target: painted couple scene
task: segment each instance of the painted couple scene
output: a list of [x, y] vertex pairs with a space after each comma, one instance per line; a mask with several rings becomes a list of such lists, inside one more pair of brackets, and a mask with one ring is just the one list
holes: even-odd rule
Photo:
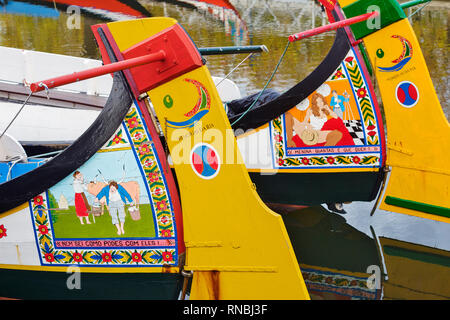
[[[90, 224], [89, 214], [92, 213], [93, 220], [97, 216], [102, 216], [105, 212], [105, 206], [111, 217], [111, 222], [117, 229], [117, 235], [126, 234], [124, 229], [126, 213], [124, 205], [129, 204], [128, 211], [133, 220], [140, 220], [139, 203], [139, 185], [136, 181], [122, 182], [120, 184], [115, 181], [103, 182], [93, 182], [85, 183], [83, 174], [79, 171], [75, 171], [73, 175], [73, 187], [75, 195], [74, 200], [76, 215], [79, 219], [81, 224]], [[91, 208], [84, 192], [87, 192], [94, 196], [94, 202]]]
[[81, 167], [49, 190], [51, 213], [56, 238], [89, 238], [140, 237], [155, 237], [155, 223], [148, 193], [140, 171], [132, 152], [128, 150], [97, 153], [89, 163]]

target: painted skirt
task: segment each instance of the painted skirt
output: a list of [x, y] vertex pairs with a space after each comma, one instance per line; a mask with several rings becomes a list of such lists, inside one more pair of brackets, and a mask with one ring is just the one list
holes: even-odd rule
[[79, 217], [84, 217], [89, 215], [88, 211], [90, 210], [90, 206], [89, 206], [88, 202], [84, 193], [75, 193], [75, 203], [76, 215]]

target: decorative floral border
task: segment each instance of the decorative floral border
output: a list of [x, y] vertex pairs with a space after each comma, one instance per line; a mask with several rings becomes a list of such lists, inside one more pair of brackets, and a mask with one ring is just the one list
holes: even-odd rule
[[156, 214], [157, 226], [156, 225], [158, 237], [175, 237], [174, 216], [172, 205], [168, 195], [168, 189], [156, 156], [156, 152], [155, 147], [145, 130], [141, 116], [136, 108], [132, 106], [126, 116], [124, 122], [126, 124], [129, 136], [144, 173], [150, 190], [153, 209]]
[[347, 275], [328, 273], [330, 272], [322, 272], [318, 270], [306, 269], [302, 269], [302, 274], [306, 285], [309, 290], [326, 291], [335, 293], [341, 295], [348, 296], [354, 299], [375, 300], [380, 299], [380, 290], [367, 288], [367, 279]]
[[[314, 154], [313, 149], [303, 148], [313, 151], [310, 155], [287, 156], [284, 138], [284, 115], [280, 115], [279, 117], [270, 122], [270, 128], [274, 159], [274, 167], [281, 168], [336, 167], [380, 167], [380, 152], [354, 153], [350, 153], [331, 155], [326, 155]], [[373, 105], [368, 94], [367, 86], [355, 58], [352, 49], [345, 59], [333, 74], [327, 81], [342, 79], [347, 79], [353, 89], [356, 93], [358, 106], [361, 111], [367, 144], [366, 146], [381, 146], [379, 142], [379, 133]], [[344, 149], [347, 146], [339, 146]]]
[[367, 145], [380, 145], [378, 124], [375, 113], [374, 107], [370, 98], [369, 92], [370, 92], [367, 86], [366, 81], [356, 59], [353, 54], [353, 51], [350, 52], [343, 62], [344, 68], [349, 77], [351, 86], [356, 94], [358, 106], [361, 112], [362, 118], [362, 122], [365, 128], [365, 136]]
[[371, 152], [352, 154], [351, 153], [332, 155], [307, 155], [287, 157], [285, 153], [285, 149], [283, 129], [283, 115], [282, 115], [271, 122], [271, 128], [274, 151], [275, 165], [279, 168], [288, 167], [299, 167], [303, 168], [308, 167], [343, 167], [347, 166], [372, 167], [380, 166], [380, 158], [378, 154], [370, 153]]
[[4, 226], [3, 224], [1, 225], [0, 226], [0, 239], [6, 237], [7, 237], [7, 230]]
[[[48, 196], [45, 192], [28, 201], [34, 224], [36, 237], [42, 264], [51, 265], [60, 265], [75, 264], [85, 266], [102, 266], [106, 265], [123, 266], [154, 266], [177, 265], [177, 247], [152, 248], [86, 249], [57, 249], [54, 243], [54, 237], [48, 207]], [[141, 117], [137, 109], [132, 105], [123, 123], [126, 128], [127, 134], [137, 155], [151, 193], [151, 201], [156, 217], [157, 224], [156, 229], [157, 238], [172, 238], [176, 236], [172, 206], [167, 191], [167, 187], [158, 162], [152, 141], [148, 136]], [[119, 138], [124, 139], [117, 132], [112, 139]]]

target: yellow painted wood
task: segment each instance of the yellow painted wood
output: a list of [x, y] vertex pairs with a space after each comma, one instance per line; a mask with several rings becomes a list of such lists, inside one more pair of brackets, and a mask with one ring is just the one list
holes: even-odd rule
[[[384, 253], [383, 255], [389, 275], [389, 279], [383, 283], [384, 299], [399, 299], [406, 300], [415, 299], [419, 300], [436, 299], [441, 300], [450, 298], [450, 287], [447, 282], [443, 278], [449, 273], [450, 269], [446, 266], [404, 257], [391, 255]], [[387, 246], [395, 247], [408, 250], [419, 253], [432, 254], [438, 256], [450, 258], [450, 252], [438, 249], [392, 239], [381, 237], [379, 239], [382, 247]]]
[[353, 3], [357, 1], [358, 0], [339, 0], [338, 2], [341, 7], [344, 7]]
[[320, 174], [328, 173], [332, 173], [353, 172], [377, 172], [381, 169], [377, 168], [348, 168], [340, 169], [342, 168], [336, 169], [338, 168], [317, 169], [254, 169], [250, 168], [249, 167], [248, 172], [252, 172], [271, 173], [275, 174], [278, 173], [322, 173]]
[[[154, 35], [172, 26], [178, 22], [174, 19], [170, 18], [155, 17], [151, 17], [153, 18], [137, 19], [124, 21], [112, 22], [107, 24], [109, 29], [116, 39], [121, 39], [121, 41], [117, 43], [121, 52], [128, 48], [135, 44], [148, 38], [149, 34]], [[134, 32], [130, 32], [130, 30], [136, 30], [140, 28], [148, 30], [148, 33]]]
[[[450, 126], [444, 114], [434, 88], [422, 53], [417, 39], [408, 19], [403, 19], [384, 28], [364, 38], [364, 42], [375, 72], [383, 102], [387, 126], [387, 165], [392, 166], [392, 171], [383, 197], [389, 196], [449, 208], [450, 204], [449, 186], [450, 178], [448, 168], [450, 152]], [[409, 81], [415, 84], [419, 92], [419, 98], [416, 105], [408, 108], [401, 105], [396, 99], [396, 88], [401, 81]], [[402, 41], [398, 38], [392, 38], [395, 34], [408, 40], [412, 47], [412, 58], [401, 70], [392, 72], [382, 72], [377, 68], [393, 65], [392, 61], [398, 58], [402, 53], [403, 48]], [[425, 217], [431, 216], [417, 211], [385, 204], [383, 199], [380, 209]], [[375, 53], [380, 49], [384, 51], [384, 56], [380, 57]], [[449, 218], [439, 217], [438, 220], [449, 222]]]
[[[179, 184], [183, 215], [184, 234], [187, 249], [186, 256], [186, 269], [195, 271], [190, 299], [310, 299], [286, 230], [281, 216], [270, 210], [261, 200], [255, 190], [244, 165], [234, 135], [225, 143], [226, 131], [232, 132], [230, 125], [219, 96], [207, 67], [203, 66], [170, 81], [148, 92], [168, 141]], [[207, 143], [217, 150], [220, 161], [220, 167], [217, 175], [210, 179], [203, 179], [194, 172], [190, 159], [190, 153], [194, 146], [202, 141]], [[199, 98], [196, 86], [184, 79], [194, 79], [202, 84], [210, 96], [210, 110], [194, 127], [186, 130], [176, 129], [166, 126], [166, 121], [183, 121], [187, 119], [184, 114], [191, 110]], [[143, 23], [124, 22], [120, 29], [118, 22], [111, 31], [121, 51], [135, 44], [127, 35], [131, 34], [141, 34], [145, 38], [151, 36], [154, 29]], [[228, 161], [224, 161], [224, 145], [233, 150], [232, 157], [226, 157]], [[173, 107], [167, 108], [163, 103], [168, 94], [173, 101]], [[207, 245], [201, 247], [201, 243], [221, 243], [215, 246]], [[276, 272], [267, 272], [268, 268], [275, 268]], [[225, 267], [226, 271], [215, 271], [221, 269]]]

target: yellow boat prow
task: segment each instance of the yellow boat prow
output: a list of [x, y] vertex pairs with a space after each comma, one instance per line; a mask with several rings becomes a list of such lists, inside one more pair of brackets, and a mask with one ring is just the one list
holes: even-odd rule
[[[368, 36], [364, 40], [375, 71], [384, 105], [387, 127], [387, 165], [392, 168], [380, 209], [404, 213], [442, 221], [450, 222], [450, 197], [449, 192], [450, 172], [448, 159], [450, 151], [450, 127], [439, 102], [417, 39], [408, 19], [403, 19]], [[396, 59], [408, 60], [400, 70], [389, 72], [384, 71], [383, 67], [395, 64]], [[409, 58], [400, 54], [409, 51]]]
[[[182, 206], [186, 253], [186, 263], [184, 269], [193, 271], [194, 275], [190, 299], [310, 299], [282, 218], [269, 209], [260, 199], [249, 177], [218, 93], [206, 66], [201, 66], [151, 89], [148, 93], [167, 139], [178, 181]], [[146, 19], [109, 23], [108, 27], [121, 52], [177, 23], [174, 19], [164, 18], [150, 18]]]
[[429, 72], [418, 41], [408, 19], [403, 12], [402, 6], [394, 0], [380, 2], [382, 6], [373, 6], [374, 2], [363, 0], [339, 0], [344, 12], [353, 14], [375, 10], [380, 10], [380, 28], [371, 28], [360, 25], [353, 29], [363, 41], [377, 80], [383, 104], [387, 130], [387, 156], [386, 165], [391, 169], [381, 201], [380, 209], [407, 214], [450, 223], [450, 172], [448, 159], [450, 155], [450, 126], [444, 114], [430, 77]]

